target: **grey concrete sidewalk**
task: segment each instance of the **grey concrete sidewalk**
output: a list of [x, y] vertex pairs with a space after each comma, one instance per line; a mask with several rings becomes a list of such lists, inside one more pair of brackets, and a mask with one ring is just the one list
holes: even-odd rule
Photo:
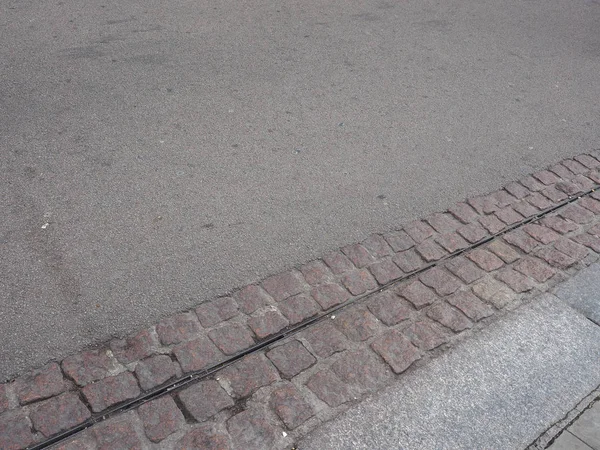
[[[403, 384], [392, 387], [319, 429], [299, 445], [299, 449], [381, 449], [385, 448], [412, 449], [524, 449], [544, 431], [559, 420], [600, 384], [600, 328], [567, 304], [589, 306], [591, 300], [584, 293], [592, 283], [599, 283], [598, 271], [600, 264], [595, 263], [557, 291], [557, 296], [547, 294], [510, 313], [497, 323], [407, 377]], [[582, 423], [570, 429], [574, 436], [588, 437]], [[595, 421], [595, 412], [585, 415], [585, 421]], [[600, 302], [600, 290], [596, 290], [595, 299]], [[587, 443], [592, 446], [594, 441], [589, 437]], [[566, 433], [564, 439], [571, 439]]]
[[551, 450], [600, 450], [600, 402], [596, 402], [590, 409], [586, 411], [570, 426], [560, 435], [548, 449]]

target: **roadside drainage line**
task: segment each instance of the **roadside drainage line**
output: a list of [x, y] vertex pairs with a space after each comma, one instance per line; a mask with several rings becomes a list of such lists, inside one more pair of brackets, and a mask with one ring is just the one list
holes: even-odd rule
[[441, 265], [448, 260], [479, 247], [499, 237], [523, 226], [536, 221], [600, 189], [600, 184], [591, 189], [575, 196], [571, 196], [557, 205], [541, 211], [537, 214], [507, 227], [500, 231], [462, 249], [449, 254], [437, 261], [428, 264], [421, 268], [393, 280], [378, 288], [360, 295], [349, 301], [334, 307], [319, 315], [305, 321], [300, 324], [279, 333], [207, 369], [192, 373], [172, 382], [168, 385], [149, 392], [140, 397], [124, 403], [113, 409], [109, 409], [103, 414], [89, 419], [85, 422], [62, 433], [28, 448], [32, 450], [41, 450], [66, 439], [92, 426], [142, 405], [163, 395], [178, 391], [191, 384], [201, 380], [230, 365], [250, 354], [255, 353], [272, 345], [292, 335], [297, 334], [315, 323], [323, 321], [333, 314], [359, 302], [372, 295], [383, 291], [397, 283], [414, 277], [433, 267]]

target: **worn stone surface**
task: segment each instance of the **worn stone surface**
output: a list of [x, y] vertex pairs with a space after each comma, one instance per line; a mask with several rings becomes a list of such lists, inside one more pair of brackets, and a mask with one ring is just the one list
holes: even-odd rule
[[543, 218], [540, 222], [544, 225], [550, 228], [559, 233], [564, 234], [577, 230], [579, 228], [577, 224], [566, 220], [558, 216], [554, 215], [550, 215]]
[[41, 432], [46, 437], [50, 437], [60, 432], [80, 424], [91, 417], [91, 413], [75, 393], [68, 392], [36, 405], [31, 414], [31, 420], [35, 429]]
[[403, 230], [410, 236], [415, 243], [420, 243], [430, 237], [434, 235], [435, 231], [429, 225], [424, 222], [419, 220], [410, 223], [404, 226]]
[[474, 294], [483, 300], [491, 304], [497, 308], [502, 308], [508, 304], [513, 298], [513, 294], [510, 288], [509, 288], [499, 281], [493, 278], [488, 277], [474, 284], [472, 288]]
[[318, 314], [322, 310], [311, 296], [304, 294], [300, 294], [279, 302], [279, 308], [282, 313], [288, 320], [290, 325], [294, 325], [299, 323]]
[[556, 183], [560, 181], [560, 178], [555, 174], [547, 170], [543, 170], [535, 173], [532, 176], [545, 185], [551, 185]]
[[434, 262], [439, 260], [446, 256], [449, 253], [439, 245], [432, 240], [427, 240], [419, 244], [415, 248], [417, 253], [427, 262]]
[[[550, 278], [560, 279], [593, 262], [598, 257], [592, 251], [600, 247], [600, 226], [592, 223], [600, 195], [587, 195], [548, 216], [512, 231], [458, 257], [449, 260], [387, 290], [358, 301], [348, 309], [332, 313], [321, 330], [320, 342], [306, 329], [298, 339], [268, 350], [268, 359], [262, 358], [268, 376], [261, 379], [250, 366], [237, 381], [230, 377], [218, 378], [231, 407], [231, 396], [240, 400], [232, 414], [246, 407], [246, 398], [262, 387], [275, 384], [256, 393], [251, 405], [259, 398], [264, 402], [282, 384], [269, 359], [279, 370], [283, 378], [294, 378], [298, 394], [309, 392], [297, 383], [307, 383], [307, 376], [295, 377], [308, 369], [315, 376], [313, 365], [328, 357], [325, 363], [335, 378], [350, 383], [353, 394], [372, 390], [391, 375], [383, 361], [399, 374], [424, 352], [437, 348], [449, 339], [451, 330], [458, 333], [494, 313], [492, 306], [502, 308], [525, 292], [548, 289]], [[0, 391], [0, 413], [11, 405], [37, 403], [24, 409], [32, 412], [43, 405], [64, 398], [62, 392], [74, 387], [69, 378], [85, 388], [74, 393], [82, 393], [96, 413], [140, 394], [133, 371], [145, 391], [182, 374], [179, 365], [170, 358], [177, 357], [184, 371], [201, 370], [247, 348], [255, 342], [249, 328], [261, 339], [276, 334], [291, 323], [296, 324], [322, 311], [320, 303], [336, 306], [353, 296], [375, 291], [378, 285], [403, 277], [405, 256], [410, 254], [421, 267], [440, 243], [443, 254], [463, 248], [467, 241], [453, 230], [477, 225], [444, 212], [410, 225], [413, 236], [404, 231], [371, 236], [360, 244], [344, 247], [347, 257], [340, 253], [332, 258], [348, 269], [331, 268], [319, 259], [298, 269], [271, 277], [258, 286], [242, 289], [232, 297], [222, 297], [200, 305], [195, 312], [180, 313], [127, 338], [109, 342], [111, 352], [104, 348], [85, 352], [66, 359], [62, 364], [65, 380], [58, 364], [54, 363], [9, 384], [9, 396]], [[493, 216], [510, 225], [516, 204], [522, 203], [521, 214], [533, 214], [538, 207], [526, 202], [533, 196], [514, 188], [522, 200], [506, 191], [500, 191], [475, 199], [466, 208], [486, 214], [472, 219], [494, 228], [494, 222], [483, 220]], [[572, 180], [549, 185], [542, 190], [548, 199], [559, 198], [561, 193], [573, 194], [591, 186], [588, 178], [572, 174]], [[373, 358], [371, 369], [350, 369], [349, 357], [353, 353]], [[274, 412], [289, 429], [296, 428], [295, 417], [271, 409], [268, 415], [273, 424]], [[252, 299], [247, 306], [239, 297], [243, 290]], [[235, 317], [246, 310], [252, 310], [252, 316]], [[140, 422], [135, 419], [136, 433], [140, 432]], [[395, 247], [402, 249], [390, 259]], [[559, 166], [555, 169], [561, 173], [567, 168]], [[388, 332], [386, 327], [398, 325]], [[301, 293], [289, 295], [301, 288]], [[316, 397], [309, 395], [314, 405]]]
[[137, 411], [140, 418], [143, 424], [145, 434], [150, 441], [155, 442], [160, 442], [175, 432], [184, 425], [185, 420], [183, 415], [173, 400], [170, 396], [163, 396], [140, 406]]
[[414, 240], [403, 230], [399, 230], [391, 233], [386, 234], [384, 237], [387, 242], [391, 247], [394, 252], [398, 252], [407, 250], [413, 247], [415, 244]]
[[188, 450], [233, 450], [233, 449], [229, 435], [225, 432], [217, 429], [214, 424], [207, 423], [209, 424], [203, 424], [193, 429], [185, 435], [182, 439], [178, 441], [176, 448]]
[[506, 269], [501, 271], [496, 275], [496, 278], [504, 283], [508, 286], [514, 291], [518, 293], [528, 292], [534, 288], [534, 283], [532, 279], [516, 271], [511, 268]]
[[360, 295], [366, 292], [374, 289], [378, 286], [376, 281], [366, 268], [361, 270], [355, 270], [347, 273], [342, 279], [344, 285], [352, 295]]
[[323, 258], [325, 262], [332, 271], [334, 273], [339, 275], [354, 269], [354, 265], [352, 263], [345, 255], [340, 252], [334, 252], [327, 255]]
[[224, 356], [208, 338], [203, 337], [178, 345], [172, 350], [181, 366], [182, 370], [186, 372], [196, 371], [204, 369], [224, 359]]
[[460, 202], [449, 208], [449, 212], [456, 218], [463, 223], [466, 224], [473, 222], [479, 218], [479, 214], [470, 206], [466, 203]]
[[269, 422], [264, 412], [258, 408], [244, 411], [234, 416], [227, 421], [227, 427], [233, 441], [233, 447], [238, 449], [251, 450], [263, 450], [267, 448], [274, 448], [276, 440], [282, 434], [276, 427]]
[[481, 248], [477, 248], [467, 253], [467, 257], [476, 264], [482, 269], [488, 272], [498, 269], [504, 265], [503, 261], [493, 253]]
[[277, 371], [270, 361], [264, 355], [258, 354], [252, 354], [223, 369], [218, 377], [230, 386], [232, 393], [237, 397], [246, 397], [259, 388], [270, 384], [279, 379]]
[[590, 222], [594, 219], [594, 213], [588, 210], [577, 205], [572, 204], [566, 207], [559, 212], [560, 216], [573, 222], [577, 224], [586, 224]]
[[85, 351], [64, 359], [61, 364], [62, 368], [66, 375], [73, 379], [80, 387], [94, 381], [106, 377], [115, 367], [114, 362], [108, 355], [106, 350], [102, 349]]
[[309, 343], [313, 352], [318, 356], [322, 358], [328, 357], [335, 353], [345, 350], [347, 347], [347, 341], [344, 335], [333, 325], [331, 321], [326, 321], [328, 322], [318, 324], [303, 332], [302, 335]]
[[5, 384], [0, 384], [0, 414], [9, 409], [9, 402], [7, 394], [7, 385]]
[[267, 356], [280, 372], [282, 376], [289, 379], [293, 377], [313, 365], [316, 361], [315, 357], [297, 340], [293, 340], [293, 341], [286, 343], [267, 352]]
[[540, 183], [534, 178], [530, 175], [528, 175], [519, 180], [519, 182], [529, 190], [533, 192], [541, 191], [544, 187], [544, 185]]
[[[358, 350], [350, 350], [345, 352], [331, 367], [334, 373], [343, 381], [352, 385], [355, 385], [365, 390], [372, 390], [389, 380], [391, 375], [386, 366], [377, 359], [376, 355], [366, 348]], [[356, 361], [361, 361], [361, 364], [357, 364]]]
[[523, 216], [515, 211], [512, 207], [505, 207], [496, 212], [495, 215], [503, 222], [508, 225], [513, 225], [523, 220]]
[[190, 340], [199, 335], [201, 329], [200, 324], [196, 315], [192, 313], [181, 313], [163, 320], [157, 325], [156, 329], [161, 342], [166, 345], [176, 344], [182, 342]]
[[380, 327], [376, 317], [371, 314], [367, 309], [360, 307], [341, 312], [334, 321], [337, 328], [351, 340], [358, 342], [363, 341], [373, 336], [379, 331]]
[[433, 322], [426, 320], [422, 320], [414, 323], [402, 331], [405, 336], [409, 338], [412, 343], [422, 350], [431, 350], [439, 346], [447, 341], [449, 337], [447, 333], [445, 333], [437, 326]]
[[351, 393], [346, 383], [341, 380], [334, 373], [327, 369], [323, 369], [310, 377], [307, 383], [307, 387], [322, 401], [331, 407], [336, 407], [352, 399]]
[[201, 304], [195, 311], [201, 324], [205, 328], [209, 328], [234, 317], [238, 314], [238, 306], [234, 299], [230, 297], [223, 297]]
[[561, 202], [567, 199], [568, 195], [561, 191], [560, 191], [553, 186], [551, 186], [541, 191], [542, 194], [552, 202], [556, 204]]
[[551, 278], [555, 273], [553, 269], [538, 259], [529, 257], [521, 260], [515, 264], [514, 268], [518, 271], [526, 275], [531, 277], [540, 283], [544, 282]]
[[96, 440], [98, 450], [115, 450], [119, 449], [136, 450], [143, 450], [142, 443], [133, 426], [133, 412], [131, 412], [102, 423], [95, 427], [92, 427], [91, 432]]
[[314, 286], [328, 282], [332, 280], [333, 274], [323, 261], [319, 260], [315, 260], [308, 263], [299, 268], [307, 283]]
[[198, 422], [202, 422], [213, 416], [222, 410], [230, 407], [234, 405], [233, 400], [221, 386], [218, 381], [212, 380], [206, 380], [193, 385], [180, 392], [178, 396], [185, 408]]
[[234, 296], [237, 303], [242, 311], [247, 314], [250, 314], [262, 307], [269, 304], [272, 300], [270, 296], [259, 286], [254, 285], [250, 285], [237, 292]]
[[554, 248], [559, 251], [573, 258], [577, 261], [581, 260], [588, 256], [589, 252], [585, 247], [570, 240], [565, 238], [559, 240], [554, 244]]
[[469, 243], [462, 237], [457, 233], [451, 233], [449, 234], [443, 235], [437, 238], [436, 242], [448, 252], [453, 253], [457, 251], [468, 247]]
[[21, 404], [25, 404], [57, 395], [63, 392], [67, 387], [60, 368], [58, 364], [54, 363], [50, 363], [42, 368], [16, 380], [14, 386], [18, 399]]
[[443, 296], [451, 294], [461, 287], [461, 282], [447, 271], [439, 267], [434, 267], [422, 273], [419, 277], [420, 281], [427, 286], [435, 290], [438, 295]]
[[395, 325], [409, 318], [413, 309], [403, 300], [391, 290], [387, 290], [377, 294], [370, 298], [366, 304], [368, 308], [380, 321], [389, 326]]
[[153, 353], [155, 345], [155, 340], [150, 329], [145, 329], [140, 332], [121, 340], [114, 340], [110, 342], [110, 347], [114, 355], [121, 363], [126, 364], [143, 359], [149, 356]]
[[291, 384], [287, 384], [275, 390], [271, 395], [270, 405], [288, 429], [294, 429], [314, 415], [313, 408], [309, 405], [295, 386]]
[[520, 254], [510, 246], [501, 240], [495, 239], [486, 246], [486, 249], [492, 252], [506, 263], [508, 264], [513, 262], [520, 258]]
[[590, 197], [584, 197], [578, 203], [580, 206], [585, 208], [597, 215], [598, 214], [600, 214], [600, 201], [594, 199]]
[[537, 241], [532, 238], [522, 230], [518, 229], [510, 232], [504, 235], [503, 238], [506, 242], [513, 245], [525, 253], [529, 253], [540, 245], [538, 241]]
[[19, 411], [14, 412], [10, 412], [6, 414], [0, 415], [0, 448], [8, 450], [19, 450], [27, 447], [35, 442], [36, 438], [32, 432], [30, 424], [25, 414]]
[[477, 321], [490, 316], [494, 313], [493, 307], [483, 302], [470, 291], [459, 291], [445, 298], [445, 300], [449, 303], [459, 309], [464, 314], [472, 320]]
[[242, 351], [250, 347], [255, 344], [251, 331], [245, 326], [238, 323], [228, 323], [217, 328], [210, 330], [208, 334], [213, 343], [226, 355], [232, 355]]
[[421, 268], [426, 264], [424, 260], [418, 254], [415, 249], [410, 249], [405, 251], [404, 251], [397, 254], [392, 258], [393, 262], [405, 273], [410, 273], [417, 270]]
[[312, 297], [318, 302], [322, 309], [326, 310], [344, 302], [350, 298], [348, 291], [339, 285], [332, 283], [327, 283], [313, 289], [311, 292]]
[[488, 231], [482, 227], [479, 223], [473, 223], [471, 224], [465, 225], [457, 229], [457, 233], [470, 243], [474, 243], [478, 242], [488, 236]]
[[360, 244], [354, 244], [342, 248], [342, 252], [348, 257], [357, 268], [363, 268], [374, 262], [375, 262], [375, 258]]
[[573, 237], [574, 241], [589, 248], [593, 250], [597, 253], [600, 253], [600, 238], [597, 237], [590, 234], [582, 234]]
[[445, 263], [445, 267], [452, 273], [463, 281], [469, 284], [479, 279], [486, 274], [478, 267], [474, 263], [463, 256], [458, 256], [451, 259]]
[[421, 308], [434, 302], [438, 297], [433, 290], [430, 289], [418, 280], [402, 285], [396, 289], [396, 292], [411, 303], [417, 308]]
[[528, 202], [523, 200], [512, 205], [512, 208], [523, 217], [528, 218], [536, 215], [539, 211], [539, 209]]
[[495, 234], [503, 230], [507, 226], [495, 216], [486, 216], [479, 219], [479, 223], [491, 234]]
[[539, 192], [536, 192], [526, 198], [528, 202], [537, 208], [541, 210], [545, 210], [553, 206], [553, 203], [547, 197], [543, 195]]
[[460, 222], [457, 221], [451, 214], [443, 213], [435, 213], [425, 219], [429, 224], [435, 231], [441, 234], [446, 234], [450, 233], [454, 231], [460, 226]]
[[524, 231], [538, 241], [545, 245], [555, 241], [560, 237], [556, 232], [551, 229], [544, 226], [538, 224], [532, 223], [524, 226], [522, 231]]
[[384, 259], [369, 266], [369, 269], [377, 281], [380, 285], [384, 285], [396, 279], [400, 278], [404, 273], [399, 269], [397, 265], [393, 263], [391, 259]]
[[91, 407], [93, 412], [100, 412], [118, 403], [138, 397], [141, 393], [135, 377], [130, 372], [124, 372], [120, 374], [112, 377], [107, 377], [91, 384], [86, 385], [82, 390], [83, 395]]
[[530, 194], [530, 191], [525, 187], [521, 184], [517, 182], [512, 182], [507, 184], [504, 188], [513, 196], [518, 199], [520, 199], [524, 198]]
[[172, 360], [168, 355], [156, 355], [139, 362], [136, 366], [135, 370], [135, 374], [143, 390], [149, 390], [164, 383], [178, 374], [178, 364]]
[[248, 319], [247, 323], [259, 340], [260, 339], [264, 339], [277, 333], [289, 325], [288, 320], [275, 310], [267, 310]]
[[377, 234], [373, 234], [361, 243], [369, 252], [372, 255], [377, 259], [383, 258], [386, 256], [392, 255], [394, 251], [390, 247], [386, 241], [381, 235]]
[[289, 271], [269, 277], [262, 282], [263, 287], [276, 301], [280, 301], [291, 296], [303, 292], [305, 286], [301, 274], [295, 271]]
[[548, 247], [538, 250], [535, 254], [537, 257], [543, 260], [548, 264], [553, 267], [557, 267], [561, 269], [565, 270], [577, 263], [577, 260], [553, 248]]
[[371, 347], [389, 364], [395, 373], [400, 373], [406, 370], [412, 363], [421, 357], [417, 348], [413, 346], [411, 342], [398, 331], [393, 330], [386, 333], [372, 342]]
[[444, 303], [438, 303], [428, 308], [427, 313], [428, 316], [446, 327], [456, 332], [462, 331], [472, 326], [471, 322], [457, 309], [450, 306]]

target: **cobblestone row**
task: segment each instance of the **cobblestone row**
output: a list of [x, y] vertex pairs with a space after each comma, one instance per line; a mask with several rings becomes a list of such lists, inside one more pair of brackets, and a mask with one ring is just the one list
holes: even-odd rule
[[55, 446], [61, 449], [152, 448], [238, 448], [289, 448], [295, 439], [389, 383], [448, 346], [463, 335], [488, 323], [498, 311], [524, 298], [546, 290], [598, 258], [600, 251], [600, 193], [594, 192], [546, 216], [408, 278], [410, 274], [600, 184], [600, 152], [573, 158], [507, 185], [504, 189], [456, 204], [444, 212], [411, 223], [392, 233], [375, 235], [326, 256], [171, 317], [126, 338], [111, 341], [101, 348], [86, 350], [0, 385], [0, 449], [20, 449], [39, 443], [181, 377], [211, 367], [283, 331], [367, 293], [368, 296], [289, 337], [245, 357], [201, 381], [95, 425]]

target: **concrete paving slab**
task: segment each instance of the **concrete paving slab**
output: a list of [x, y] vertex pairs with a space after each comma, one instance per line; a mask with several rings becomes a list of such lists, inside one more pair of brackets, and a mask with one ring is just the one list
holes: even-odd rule
[[430, 363], [407, 376], [401, 385], [395, 385], [322, 427], [299, 445], [299, 449], [381, 449], [386, 448], [409, 449], [485, 449], [489, 448], [518, 449], [526, 447], [553, 423], [559, 420], [583, 398], [600, 384], [600, 328], [550, 294], [512, 312], [496, 323]]
[[597, 402], [588, 410], [583, 413], [568, 429], [569, 432], [596, 450], [600, 450], [600, 403]]
[[487, 192], [557, 160], [599, 147], [598, 102], [600, 96], [599, 5], [594, 0], [489, 0], [359, 1], [176, 0], [172, 2], [119, 0], [6, 1], [0, 4], [1, 149], [0, 218], [0, 291], [2, 343], [0, 350], [0, 380], [114, 335], [122, 335], [160, 318], [339, 247], [444, 208], [468, 196]]
[[567, 431], [560, 435], [548, 449], [549, 450], [595, 450]]
[[567, 303], [593, 321], [600, 325], [600, 264], [593, 264], [559, 286], [556, 291], [556, 296]]

